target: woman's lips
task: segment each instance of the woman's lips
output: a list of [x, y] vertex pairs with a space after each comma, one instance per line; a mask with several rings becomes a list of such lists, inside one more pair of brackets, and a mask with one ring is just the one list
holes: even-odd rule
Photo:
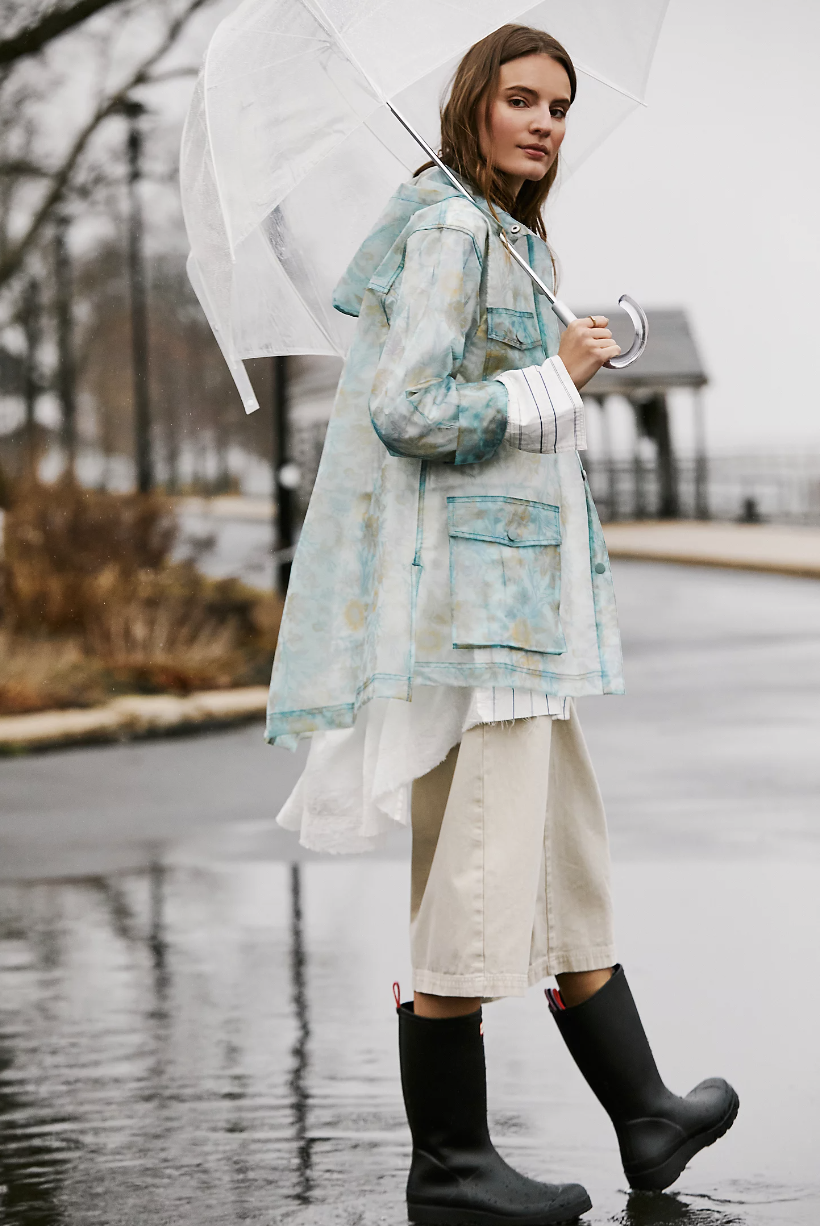
[[547, 151], [541, 147], [535, 146], [524, 146], [522, 148], [523, 152], [532, 158], [538, 160], [545, 158], [547, 155]]

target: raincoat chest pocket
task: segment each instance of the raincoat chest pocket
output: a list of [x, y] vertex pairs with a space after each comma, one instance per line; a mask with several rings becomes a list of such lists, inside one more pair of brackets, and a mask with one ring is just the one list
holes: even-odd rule
[[501, 646], [552, 654], [564, 653], [566, 645], [559, 617], [560, 595], [560, 519], [558, 506], [511, 497], [491, 496], [457, 497], [447, 498], [450, 562], [453, 647]]
[[505, 370], [539, 364], [544, 360], [542, 349], [540, 332], [535, 314], [531, 311], [515, 310], [503, 307], [487, 307], [487, 350], [484, 377], [490, 377]]

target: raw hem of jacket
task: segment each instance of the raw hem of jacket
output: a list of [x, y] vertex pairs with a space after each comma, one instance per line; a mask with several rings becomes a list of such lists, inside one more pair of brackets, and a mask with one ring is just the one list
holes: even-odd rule
[[599, 671], [573, 675], [562, 675], [546, 669], [530, 669], [511, 663], [479, 663], [417, 662], [412, 678], [395, 675], [381, 675], [370, 678], [355, 700], [348, 703], [280, 712], [268, 711], [265, 740], [280, 747], [295, 749], [300, 739], [320, 731], [343, 730], [353, 726], [358, 711], [373, 698], [391, 698], [408, 701], [411, 697], [413, 684], [437, 686], [472, 687], [513, 686], [517, 688], [541, 691], [556, 697], [578, 697], [607, 694], [624, 694], [623, 681], [606, 684]]

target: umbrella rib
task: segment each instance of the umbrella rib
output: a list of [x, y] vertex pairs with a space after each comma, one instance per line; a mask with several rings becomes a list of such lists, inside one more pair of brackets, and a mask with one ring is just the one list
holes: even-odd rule
[[319, 0], [299, 0], [302, 4], [313, 16], [316, 21], [327, 31], [328, 35], [335, 39], [344, 51], [350, 62], [360, 73], [377, 98], [381, 101], [386, 100], [383, 92], [376, 84], [353, 53], [346, 40], [327, 15]]
[[[372, 128], [368, 119], [365, 119], [364, 124], [368, 131], [393, 158], [401, 166], [406, 169], [405, 164], [395, 151], [379, 133]], [[423, 146], [419, 145], [419, 149], [424, 153], [428, 152]], [[387, 102], [382, 105], [385, 106], [395, 115]]]
[[618, 85], [606, 77], [583, 64], [576, 62], [576, 69], [589, 77], [598, 81], [616, 92], [642, 106], [646, 106], [644, 99], [636, 95], [630, 91]]
[[322, 49], [329, 45], [327, 41], [315, 40], [317, 44], [317, 48], [313, 48], [308, 52], [295, 52], [275, 61], [271, 60], [249, 71], [245, 70], [242, 75], [246, 80], [261, 73], [267, 72], [271, 69], [275, 69], [285, 64], [301, 59], [307, 59], [308, 54], [314, 56]]
[[314, 42], [324, 45], [327, 40], [308, 35], [298, 34], [291, 34], [277, 29], [260, 26], [258, 28], [260, 33], [274, 35], [280, 38], [303, 42]]

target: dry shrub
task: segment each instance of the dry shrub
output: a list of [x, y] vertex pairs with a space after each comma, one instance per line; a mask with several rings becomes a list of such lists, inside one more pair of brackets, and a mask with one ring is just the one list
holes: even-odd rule
[[282, 612], [281, 598], [248, 587], [234, 579], [215, 581], [200, 574], [191, 563], [172, 563], [168, 560], [176, 532], [173, 510], [164, 500], [151, 496], [103, 494], [64, 484], [50, 487], [30, 486], [16, 491], [5, 521], [4, 577], [5, 673], [0, 667], [0, 710], [19, 711], [98, 702], [111, 693], [189, 691], [267, 682]]
[[234, 619], [219, 619], [209, 610], [205, 601], [197, 600], [197, 590], [184, 590], [179, 572], [188, 569], [179, 567], [157, 575], [144, 572], [130, 594], [124, 600], [111, 593], [90, 618], [85, 637], [88, 652], [98, 658], [119, 682], [140, 690], [186, 692], [204, 688], [223, 688], [232, 685], [243, 667], [244, 659], [238, 645], [238, 625]]
[[0, 715], [23, 714], [45, 709], [95, 704], [106, 697], [105, 680], [97, 666], [85, 656], [79, 643], [65, 640], [54, 641], [17, 638], [0, 631]]
[[167, 562], [178, 531], [171, 503], [155, 495], [115, 494], [83, 489], [69, 480], [48, 486], [30, 482], [15, 489], [4, 523], [4, 610], [7, 626], [31, 631], [61, 632], [83, 630], [99, 607], [102, 592], [115, 588], [121, 593], [128, 591], [141, 571], [157, 569]]

